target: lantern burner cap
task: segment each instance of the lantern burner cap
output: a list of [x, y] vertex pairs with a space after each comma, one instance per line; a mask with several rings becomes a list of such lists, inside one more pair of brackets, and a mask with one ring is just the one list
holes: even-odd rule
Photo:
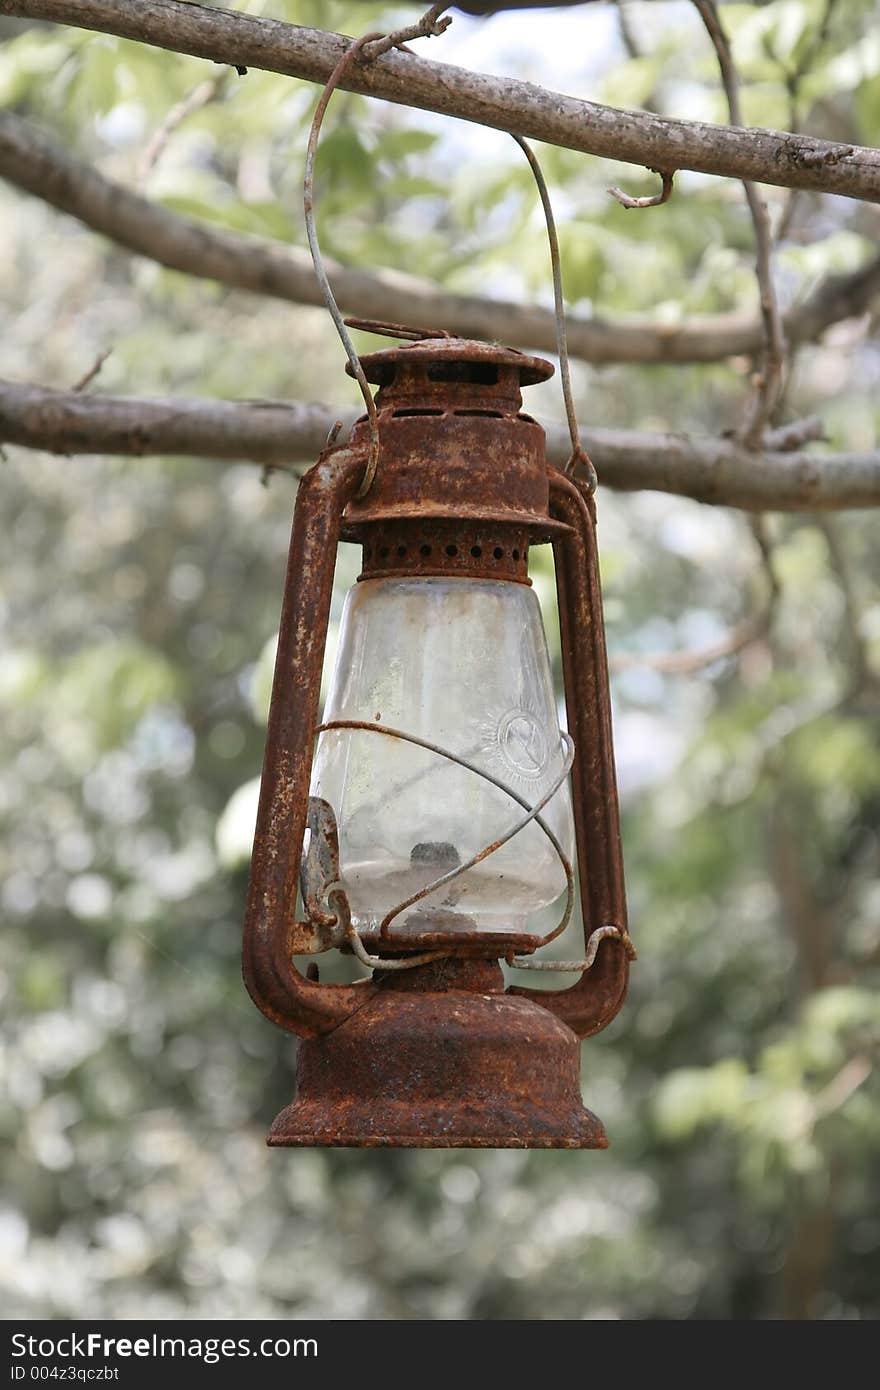
[[[519, 386], [531, 385], [548, 379], [555, 373], [553, 364], [542, 358], [526, 355], [513, 348], [472, 340], [457, 338], [428, 337], [360, 356], [360, 362], [368, 381], [383, 387], [392, 384], [400, 367], [420, 369], [432, 381], [471, 381], [476, 384], [495, 384], [499, 368], [517, 369]], [[346, 363], [346, 373], [354, 375], [350, 363]]]

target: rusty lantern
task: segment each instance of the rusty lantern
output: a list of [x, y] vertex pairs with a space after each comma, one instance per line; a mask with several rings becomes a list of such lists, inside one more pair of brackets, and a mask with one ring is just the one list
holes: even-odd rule
[[[580, 1101], [578, 1041], [603, 1029], [622, 1007], [632, 950], [627, 931], [592, 491], [546, 462], [544, 430], [521, 410], [521, 387], [552, 376], [553, 365], [513, 350], [460, 339], [427, 337], [360, 357], [361, 368], [374, 385], [379, 445], [375, 478], [363, 489], [368, 446], [377, 436], [364, 416], [344, 448], [330, 444], [300, 484], [295, 508], [251, 873], [243, 970], [250, 996], [269, 1019], [300, 1036], [296, 1099], [274, 1120], [271, 1145], [603, 1148], [604, 1126]], [[573, 986], [559, 990], [506, 987], [500, 962], [550, 970], [531, 955], [565, 927], [573, 908], [576, 847], [586, 948]], [[559, 731], [547, 647], [527, 569], [530, 547], [549, 542], [554, 550], [569, 735]], [[320, 685], [338, 540], [362, 545], [363, 571], [346, 600], [331, 691], [319, 724]], [[314, 964], [302, 976], [292, 958], [336, 948], [353, 953], [373, 971], [355, 984], [321, 984]], [[542, 935], [529, 922], [566, 890], [566, 906], [558, 926]]]

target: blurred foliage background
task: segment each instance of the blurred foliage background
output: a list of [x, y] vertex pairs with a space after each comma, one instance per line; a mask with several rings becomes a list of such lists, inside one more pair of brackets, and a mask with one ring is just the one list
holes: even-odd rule
[[[51, 458], [9, 447], [0, 469], [3, 653], [0, 678], [3, 1053], [0, 1281], [6, 1317], [662, 1318], [874, 1318], [880, 1284], [878, 1057], [880, 537], [871, 514], [767, 516], [768, 561], [779, 587], [768, 632], [737, 655], [677, 676], [658, 670], [649, 655], [710, 645], [765, 601], [769, 578], [748, 517], [658, 494], [601, 495], [600, 518], [632, 924], [640, 954], [628, 1007], [584, 1052], [584, 1091], [613, 1138], [609, 1153], [267, 1152], [263, 1132], [292, 1092], [295, 1044], [253, 1009], [238, 976], [248, 845], [295, 479], [194, 459]], [[111, 348], [93, 391], [354, 400], [326, 316], [190, 279], [124, 253], [33, 199], [0, 185], [0, 375], [70, 385]], [[214, 71], [206, 63], [99, 35], [6, 21], [0, 33], [0, 101], [39, 123], [108, 173], [169, 205], [225, 225], [304, 245], [299, 192], [314, 87], [265, 73], [223, 74], [215, 98], [181, 125], [149, 171], [143, 153], [171, 107]], [[338, 93], [320, 152], [319, 215], [326, 250], [353, 265], [400, 267], [464, 291], [550, 299], [546, 247], [529, 172], [508, 137]], [[653, 192], [651, 175], [556, 149], [540, 150], [560, 216], [567, 298], [583, 312], [677, 317], [756, 305], [749, 221], [737, 183], [683, 174], [665, 208], [627, 214], [605, 194], [608, 182]], [[535, 79], [587, 97], [701, 119], [726, 119], [714, 57], [689, 3], [630, 3], [577, 9], [455, 22], [430, 56]], [[743, 79], [746, 120], [872, 145], [880, 124], [880, 7], [862, 0], [724, 5]], [[595, 423], [718, 432], [736, 425], [750, 366], [735, 361], [697, 368], [574, 367], [581, 418]], [[875, 445], [879, 360], [870, 312], [798, 353], [786, 404], [790, 419], [818, 411], [839, 448]], [[780, 295], [789, 304], [827, 272], [861, 265], [876, 242], [880, 213], [871, 205], [771, 189]], [[268, 0], [236, 7], [353, 34], [406, 22], [414, 12], [374, 4]], [[554, 641], [552, 572], [539, 561], [535, 579]], [[528, 409], [560, 419], [555, 384], [533, 390]], [[342, 554], [337, 603], [358, 565]]]

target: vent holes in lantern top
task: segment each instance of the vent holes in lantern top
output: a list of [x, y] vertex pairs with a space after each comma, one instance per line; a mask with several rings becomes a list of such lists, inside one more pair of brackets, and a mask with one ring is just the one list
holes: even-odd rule
[[481, 362], [443, 361], [429, 362], [427, 369], [428, 379], [435, 382], [453, 382], [486, 385], [496, 385], [498, 381], [498, 368], [496, 364]]

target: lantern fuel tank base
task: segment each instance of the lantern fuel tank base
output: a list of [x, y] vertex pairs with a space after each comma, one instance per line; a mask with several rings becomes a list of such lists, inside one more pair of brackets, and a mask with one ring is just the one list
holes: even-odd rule
[[410, 971], [366, 997], [364, 1006], [327, 1035], [300, 1043], [297, 1064], [297, 1098], [276, 1119], [267, 1138], [270, 1146], [485, 1148], [606, 1148], [608, 1143], [602, 1122], [582, 1105], [579, 1082], [580, 1046], [574, 1033], [545, 1008], [527, 999], [463, 989], [430, 990], [393, 987]]

